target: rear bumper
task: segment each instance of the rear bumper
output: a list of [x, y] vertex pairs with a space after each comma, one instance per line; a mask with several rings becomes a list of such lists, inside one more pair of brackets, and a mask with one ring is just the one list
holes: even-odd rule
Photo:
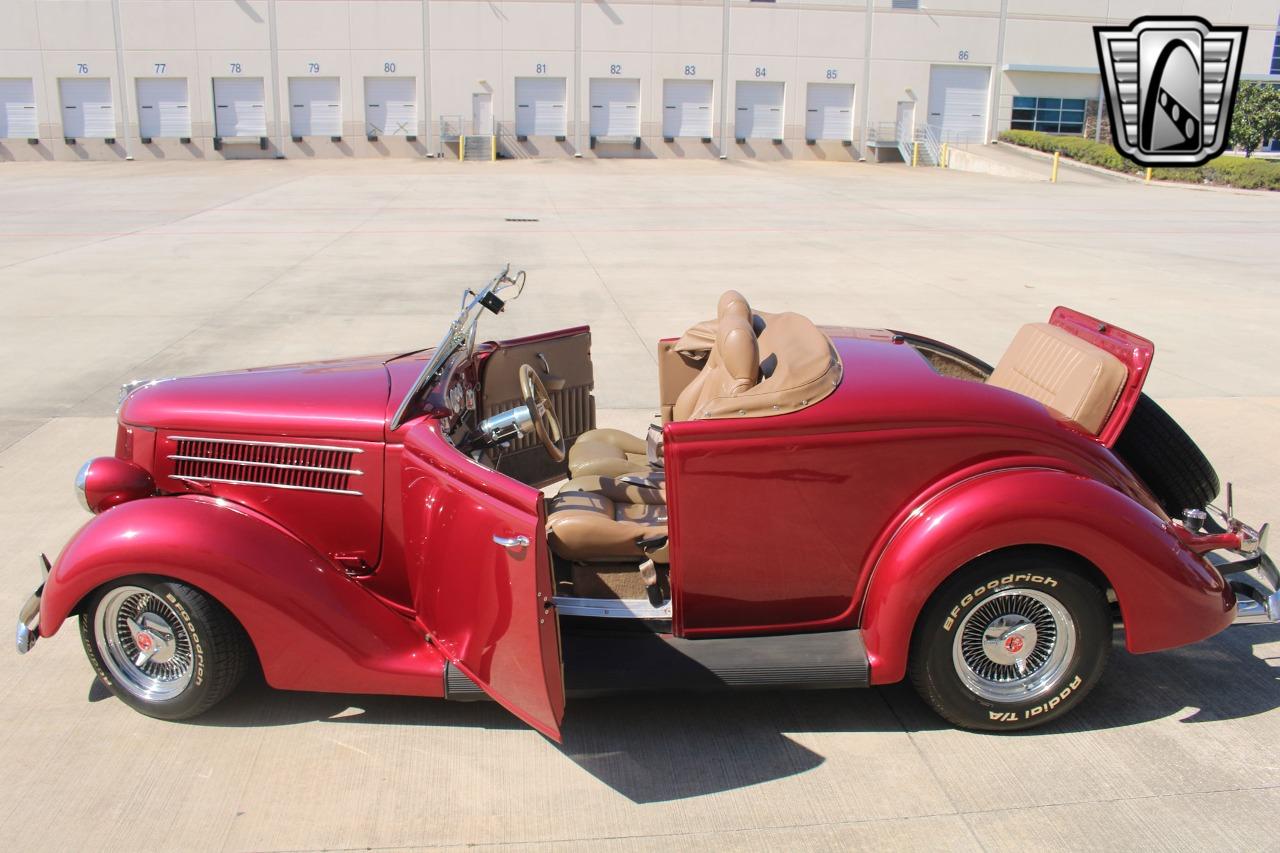
[[45, 584], [51, 567], [46, 555], [41, 554], [39, 560], [42, 573], [42, 579], [40, 584], [24, 603], [19, 611], [16, 633], [16, 645], [18, 653], [24, 654], [30, 650], [38, 639], [41, 602]]
[[1280, 570], [1266, 553], [1267, 535], [1267, 525], [1258, 531], [1246, 528], [1245, 547], [1233, 553], [1240, 555], [1238, 560], [1210, 559], [1229, 584], [1236, 596], [1236, 614], [1233, 624], [1267, 624], [1280, 623]]

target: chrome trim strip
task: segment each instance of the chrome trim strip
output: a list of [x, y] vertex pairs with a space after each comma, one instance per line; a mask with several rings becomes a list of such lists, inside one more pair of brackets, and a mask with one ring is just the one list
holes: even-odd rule
[[238, 465], [242, 466], [339, 474], [347, 474], [355, 476], [363, 475], [363, 470], [334, 468], [292, 464], [259, 462], [187, 455], [171, 454], [167, 458], [171, 460], [205, 462], [220, 464]]
[[288, 490], [305, 491], [361, 496], [362, 492], [354, 490], [344, 490], [258, 482], [172, 474], [168, 478], [183, 481], [204, 482], [234, 485], [255, 486]]
[[341, 452], [359, 454], [365, 452], [360, 448], [291, 443], [202, 437], [170, 435], [169, 439], [175, 441], [191, 441], [248, 446], [280, 447], [298, 449]]
[[622, 600], [556, 596], [551, 601], [560, 616], [578, 616], [612, 618], [651, 619], [670, 619], [672, 614], [671, 600], [656, 608], [646, 599]]

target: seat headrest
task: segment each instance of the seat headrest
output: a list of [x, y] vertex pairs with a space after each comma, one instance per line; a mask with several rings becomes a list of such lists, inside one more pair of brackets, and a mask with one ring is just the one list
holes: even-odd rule
[[737, 384], [743, 389], [751, 387], [758, 381], [760, 366], [758, 342], [748, 316], [732, 310], [720, 318], [718, 331], [717, 346], [719, 355], [724, 368]]
[[746, 299], [740, 292], [731, 289], [724, 292], [719, 299], [717, 307], [717, 317], [721, 318], [730, 312], [739, 314], [749, 319], [751, 312], [750, 306]]

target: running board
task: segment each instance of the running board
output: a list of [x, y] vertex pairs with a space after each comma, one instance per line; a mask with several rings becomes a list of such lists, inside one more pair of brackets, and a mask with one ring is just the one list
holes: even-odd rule
[[[566, 693], [579, 696], [639, 691], [743, 689], [825, 689], [869, 686], [869, 663], [860, 630], [774, 636], [688, 640], [644, 631], [614, 633], [593, 631], [564, 632], [562, 642]], [[482, 690], [452, 665], [446, 667], [446, 698], [465, 701], [486, 698]]]

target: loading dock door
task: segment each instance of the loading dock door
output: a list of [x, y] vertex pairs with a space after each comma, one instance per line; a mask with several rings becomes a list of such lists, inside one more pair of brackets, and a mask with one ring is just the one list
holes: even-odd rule
[[663, 136], [671, 138], [689, 137], [694, 138], [709, 138], [713, 136], [713, 85], [711, 80], [681, 80], [672, 79], [664, 81]]
[[590, 82], [590, 134], [595, 137], [635, 138], [640, 136], [640, 79], [592, 78]]
[[985, 142], [987, 95], [990, 69], [978, 67], [932, 66], [930, 76], [928, 125], [938, 131], [941, 142]]
[[782, 139], [784, 131], [784, 84], [780, 82], [738, 81], [736, 87], [735, 138], [744, 139], [755, 138]]
[[385, 78], [365, 78], [366, 107], [365, 111], [366, 129], [369, 134], [378, 136], [417, 135], [416, 80], [411, 77], [389, 77]]
[[137, 78], [137, 95], [139, 115], [139, 136], [153, 138], [188, 138], [192, 135], [186, 78]]
[[215, 110], [215, 135], [222, 138], [249, 137], [266, 137], [267, 131], [263, 78], [214, 78], [213, 83]]
[[339, 77], [302, 77], [289, 79], [290, 115], [291, 136], [326, 136], [333, 137], [342, 135], [342, 121]]
[[38, 138], [38, 133], [33, 82], [31, 78], [0, 79], [0, 138]]
[[109, 78], [64, 78], [59, 80], [62, 109], [63, 136], [69, 138], [112, 138], [116, 137], [114, 111]]
[[537, 78], [516, 78], [515, 92], [516, 102], [516, 134], [522, 136], [567, 136], [566, 78]]
[[853, 137], [853, 118], [854, 86], [850, 84], [808, 83], [806, 115], [806, 139], [851, 141]]

